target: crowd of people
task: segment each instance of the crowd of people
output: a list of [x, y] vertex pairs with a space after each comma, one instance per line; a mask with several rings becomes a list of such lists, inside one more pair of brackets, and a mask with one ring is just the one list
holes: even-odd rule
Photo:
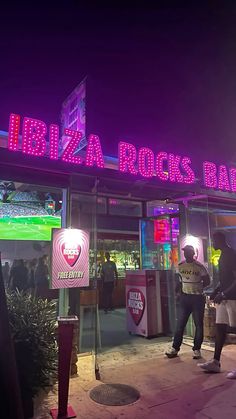
[[12, 197], [11, 201], [26, 202], [32, 202], [39, 203], [39, 199], [36, 191], [28, 192], [16, 191]]
[[40, 202], [38, 195], [36, 191], [28, 192], [24, 192], [20, 191], [12, 192], [12, 194], [8, 194], [6, 199], [3, 197], [6, 196], [6, 191], [0, 188], [0, 201], [3, 201], [0, 207], [0, 218], [4, 217], [27, 216], [40, 216], [49, 215], [44, 207]]
[[48, 255], [44, 255], [39, 258], [26, 261], [22, 259], [15, 259], [10, 267], [9, 262], [5, 262], [2, 268], [3, 278], [5, 286], [11, 290], [27, 291], [27, 290], [32, 292], [36, 295], [42, 296], [49, 287], [49, 276]]
[[41, 216], [48, 215], [47, 211], [42, 207], [40, 206], [26, 206], [14, 204], [6, 203], [0, 206], [0, 218], [5, 217], [27, 216]]

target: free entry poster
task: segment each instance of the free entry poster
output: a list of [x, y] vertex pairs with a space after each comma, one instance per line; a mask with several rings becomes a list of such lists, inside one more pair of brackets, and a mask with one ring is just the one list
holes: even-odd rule
[[89, 232], [84, 230], [76, 229], [69, 229], [63, 228], [61, 229], [54, 229], [52, 235], [52, 265], [51, 288], [55, 289], [64, 288], [83, 287], [89, 285]]

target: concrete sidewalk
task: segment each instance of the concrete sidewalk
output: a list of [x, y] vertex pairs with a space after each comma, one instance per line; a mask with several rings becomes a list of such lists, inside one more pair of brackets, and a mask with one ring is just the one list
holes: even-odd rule
[[[71, 379], [70, 386], [70, 402], [80, 419], [134, 419], [154, 418], [163, 419], [204, 419], [208, 418], [219, 419], [236, 416], [236, 380], [226, 380], [226, 372], [236, 366], [236, 345], [229, 345], [224, 348], [224, 354], [222, 360], [222, 374], [206, 374], [196, 366], [197, 362], [192, 359], [192, 352], [189, 346], [183, 345], [180, 356], [174, 359], [167, 359], [161, 354], [156, 354], [149, 351], [123, 358], [117, 353], [111, 352], [103, 356], [100, 360], [100, 381], [95, 380], [93, 376], [87, 374]], [[95, 386], [103, 383], [117, 383], [128, 384], [138, 389], [141, 395], [140, 399], [132, 405], [117, 407], [106, 406], [95, 403], [89, 397], [89, 391]], [[50, 417], [48, 413], [50, 407], [56, 406], [57, 397], [51, 393], [46, 398], [34, 418], [45, 419]], [[209, 359], [213, 354], [209, 351], [203, 351], [204, 358]]]

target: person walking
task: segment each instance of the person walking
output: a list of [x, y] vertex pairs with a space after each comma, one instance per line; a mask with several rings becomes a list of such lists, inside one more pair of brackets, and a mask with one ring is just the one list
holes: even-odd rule
[[179, 294], [179, 302], [177, 323], [172, 346], [166, 353], [167, 358], [173, 358], [177, 356], [182, 343], [184, 330], [191, 313], [192, 314], [194, 323], [196, 328], [195, 333], [193, 349], [193, 359], [201, 359], [201, 351], [200, 351], [203, 339], [203, 324], [205, 304], [205, 297], [203, 293], [204, 288], [210, 284], [210, 277], [205, 267], [194, 259], [195, 251], [192, 245], [187, 245], [183, 248], [185, 260], [179, 264], [177, 274], [179, 282], [178, 289], [180, 289]]
[[[199, 364], [197, 365], [205, 371], [217, 373], [221, 372], [221, 366], [220, 362], [221, 354], [226, 338], [227, 330], [228, 326], [232, 327], [236, 327], [236, 252], [227, 243], [225, 235], [221, 232], [216, 232], [213, 236], [213, 247], [217, 250], [221, 250], [218, 267], [219, 267], [219, 283], [212, 295], [211, 298], [214, 302], [216, 306], [216, 332], [215, 345], [214, 358], [207, 362]], [[227, 374], [227, 378], [236, 379], [236, 369]]]
[[113, 309], [113, 304], [112, 300], [113, 292], [115, 284], [117, 284], [118, 276], [117, 268], [115, 262], [110, 260], [110, 253], [106, 251], [105, 256], [106, 260], [102, 265], [101, 274], [101, 278], [103, 282], [104, 307], [104, 310], [106, 314], [108, 311]]

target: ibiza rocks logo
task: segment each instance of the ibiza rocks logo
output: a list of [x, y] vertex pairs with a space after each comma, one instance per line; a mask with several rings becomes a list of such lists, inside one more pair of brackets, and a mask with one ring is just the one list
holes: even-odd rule
[[138, 326], [143, 316], [145, 308], [145, 297], [143, 293], [139, 289], [133, 288], [128, 291], [127, 296], [127, 307], [129, 311], [136, 326]]
[[72, 244], [63, 242], [61, 248], [62, 254], [65, 260], [70, 267], [72, 267], [75, 265], [78, 260], [81, 253], [81, 247], [79, 244], [73, 243]]

